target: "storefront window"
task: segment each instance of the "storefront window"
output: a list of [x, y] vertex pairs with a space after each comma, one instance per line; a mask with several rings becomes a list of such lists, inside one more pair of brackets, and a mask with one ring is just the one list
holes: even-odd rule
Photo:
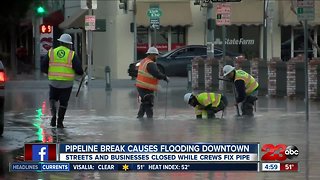
[[[303, 29], [299, 28], [300, 29], [294, 29], [294, 57], [298, 56], [299, 55], [303, 55], [304, 53], [304, 33]], [[308, 39], [308, 58], [312, 58], [313, 57], [313, 53], [312, 46], [311, 42]], [[309, 35], [311, 35], [311, 37], [314, 37], [313, 32], [313, 30], [312, 30]]]
[[174, 27], [171, 27], [171, 49], [175, 49], [185, 45], [186, 43], [186, 27], [178, 26]]
[[281, 30], [281, 59], [284, 61], [288, 61], [291, 57], [291, 26], [286, 26], [288, 27], [282, 27]]
[[[178, 26], [174, 27], [162, 27], [159, 29], [155, 30], [142, 27], [137, 28], [137, 58], [140, 59], [144, 58], [149, 45], [150, 42], [153, 47], [156, 43], [156, 46], [160, 52], [164, 53], [168, 51], [168, 50], [172, 50], [186, 45], [186, 27]], [[169, 39], [169, 34], [171, 31], [171, 39]], [[169, 49], [169, 43], [171, 43], [171, 49]], [[148, 41], [151, 40], [151, 42]]]
[[148, 29], [143, 27], [139, 27], [138, 29], [137, 27], [137, 59], [141, 59], [145, 57], [145, 54], [147, 50], [148, 46]]

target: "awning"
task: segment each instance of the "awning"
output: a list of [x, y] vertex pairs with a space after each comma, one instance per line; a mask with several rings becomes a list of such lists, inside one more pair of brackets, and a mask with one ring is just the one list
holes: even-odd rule
[[162, 16], [160, 18], [160, 25], [163, 26], [184, 26], [191, 25], [192, 23], [192, 17], [191, 13], [190, 0], [175, 0], [174, 2], [166, 1], [164, 0], [155, 2], [155, 1], [142, 0], [138, 0], [136, 5], [137, 11], [137, 15], [136, 17], [137, 21], [137, 25], [146, 27], [150, 26], [150, 21], [147, 15], [147, 12], [151, 4], [158, 4], [162, 12]]
[[82, 10], [77, 11], [75, 14], [70, 17], [66, 19], [60, 24], [59, 23], [59, 28], [63, 29], [76, 28], [84, 28], [85, 24], [85, 15], [88, 15], [88, 10], [80, 9]]
[[231, 24], [234, 25], [259, 25], [263, 24], [263, 0], [243, 0], [240, 2], [235, 2], [231, 3]]
[[53, 12], [48, 16], [44, 18], [43, 19], [43, 23], [46, 24], [50, 24], [54, 26], [57, 26], [64, 21], [64, 16], [62, 10], [58, 10], [58, 11]]
[[[279, 24], [283, 26], [287, 26], [291, 25], [292, 26], [299, 25], [299, 23], [297, 19], [297, 15], [292, 12], [291, 7], [291, 2], [289, 1], [278, 1], [279, 3]], [[320, 10], [319, 12], [320, 6], [320, 1], [314, 1], [315, 5], [315, 20], [313, 21], [308, 21], [308, 24], [312, 26], [319, 25], [320, 25]], [[295, 3], [293, 7], [297, 7], [295, 5]], [[295, 9], [296, 11], [296, 8]]]

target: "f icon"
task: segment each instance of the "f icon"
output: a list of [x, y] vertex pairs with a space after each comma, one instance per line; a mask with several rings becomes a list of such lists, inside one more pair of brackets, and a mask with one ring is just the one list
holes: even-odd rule
[[40, 161], [44, 161], [44, 156], [45, 158], [47, 148], [45, 147], [41, 147], [41, 148], [38, 154], [39, 154], [40, 158]]

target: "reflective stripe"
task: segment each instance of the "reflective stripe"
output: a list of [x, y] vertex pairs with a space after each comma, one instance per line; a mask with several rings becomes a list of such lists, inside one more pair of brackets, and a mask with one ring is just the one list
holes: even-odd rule
[[152, 85], [148, 83], [147, 83], [137, 80], [136, 85], [137, 86], [142, 88], [147, 87], [151, 89], [157, 89], [157, 86], [156, 85]]
[[61, 76], [73, 78], [74, 76], [74, 74], [61, 73], [57, 72], [49, 72], [48, 75], [51, 76]]
[[72, 64], [58, 63], [50, 62], [49, 65], [52, 66], [65, 67], [72, 68]]
[[49, 51], [49, 58], [50, 62], [54, 62], [54, 52], [52, 51], [55, 51], [51, 48]]
[[68, 62], [67, 60], [68, 64], [70, 64], [72, 68], [72, 64], [73, 54], [74, 52], [71, 50], [70, 49], [68, 56]]
[[221, 99], [221, 94], [215, 94], [215, 101], [212, 102], [212, 106], [214, 107], [218, 107], [220, 103]]
[[155, 78], [150, 74], [140, 70], [138, 70], [138, 74], [139, 72], [141, 76], [142, 75], [146, 77], [153, 78]]

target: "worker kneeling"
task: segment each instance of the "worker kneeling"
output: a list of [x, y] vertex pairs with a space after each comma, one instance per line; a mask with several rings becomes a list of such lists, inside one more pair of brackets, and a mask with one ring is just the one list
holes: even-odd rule
[[197, 95], [190, 93], [185, 94], [184, 99], [184, 101], [195, 108], [195, 112], [197, 119], [215, 118], [215, 113], [225, 109], [227, 107], [228, 103], [227, 99], [224, 95], [216, 93], [208, 93], [204, 92]]

